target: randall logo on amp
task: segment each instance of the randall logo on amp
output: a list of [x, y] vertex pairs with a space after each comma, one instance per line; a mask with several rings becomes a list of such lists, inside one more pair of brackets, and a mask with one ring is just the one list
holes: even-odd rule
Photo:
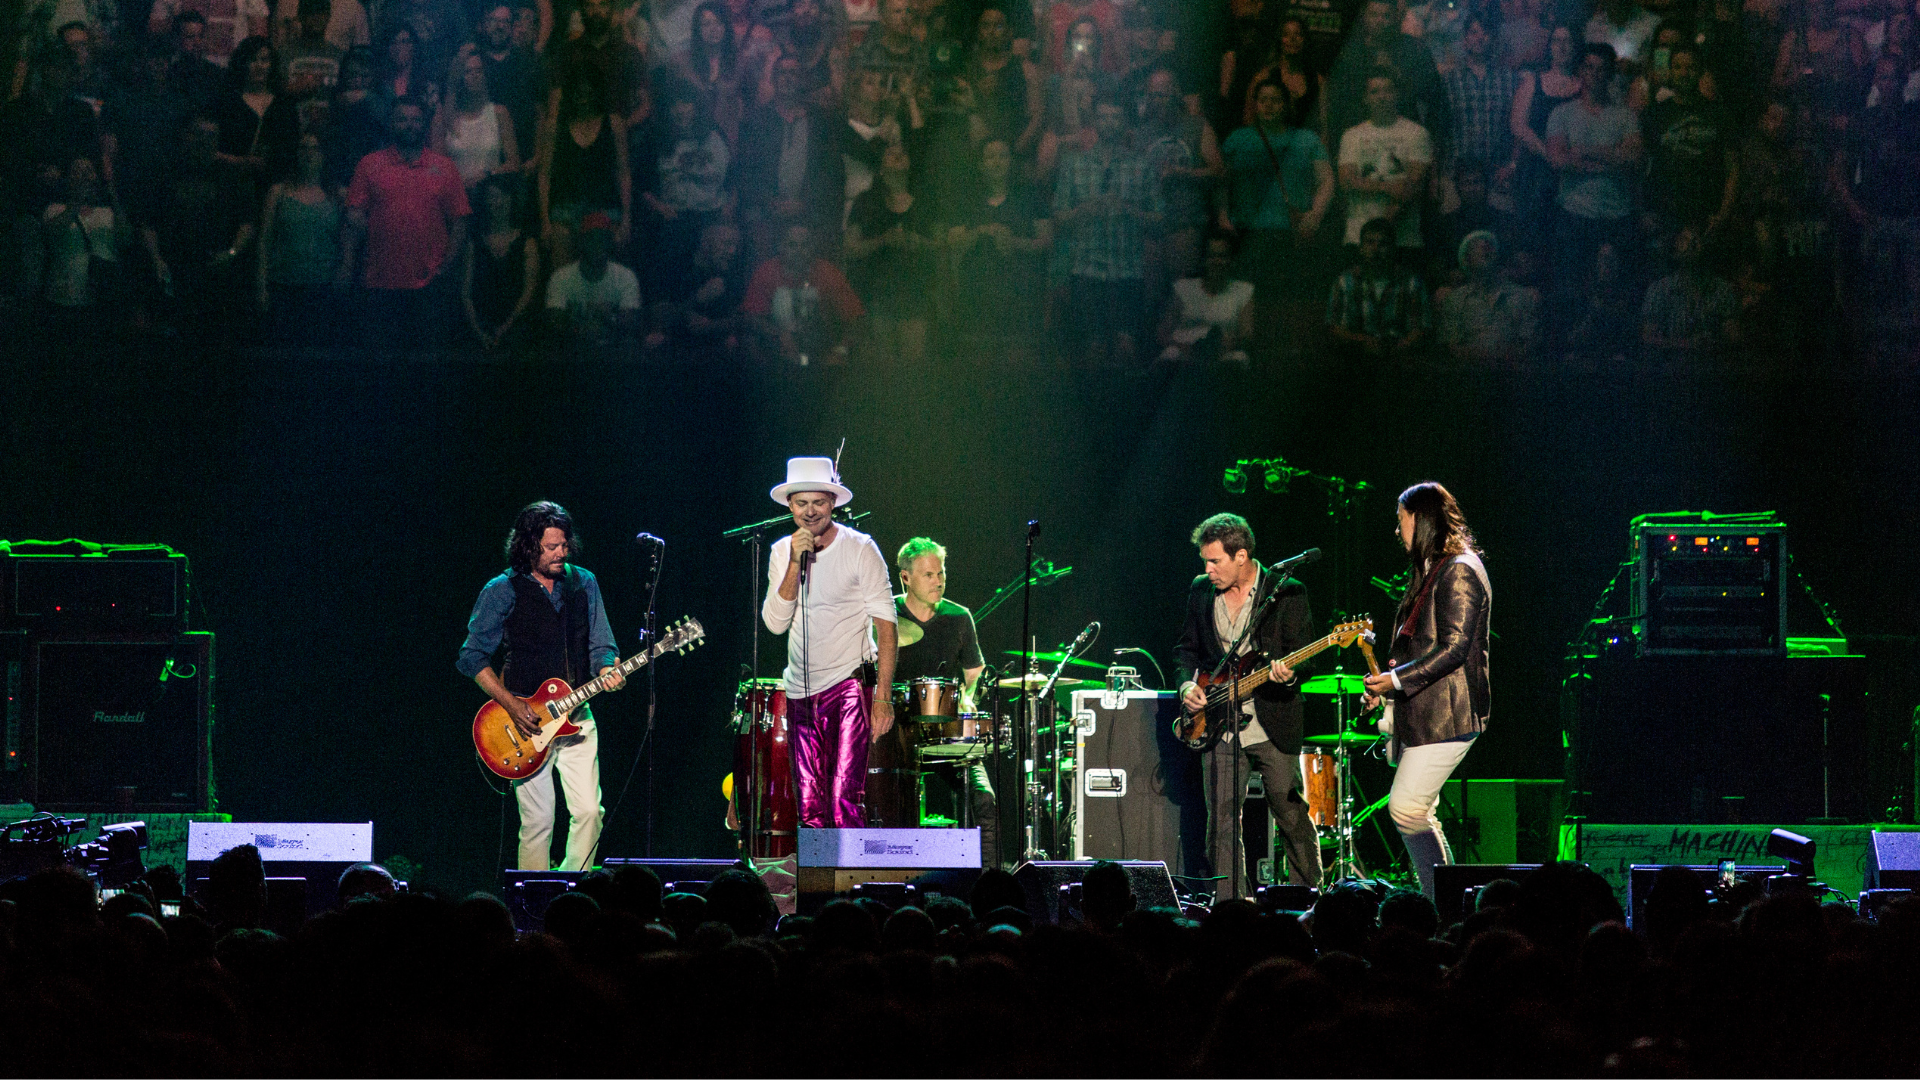
[[97, 711], [92, 715], [95, 723], [144, 723], [147, 717], [145, 711], [126, 713], [111, 713], [103, 711]]

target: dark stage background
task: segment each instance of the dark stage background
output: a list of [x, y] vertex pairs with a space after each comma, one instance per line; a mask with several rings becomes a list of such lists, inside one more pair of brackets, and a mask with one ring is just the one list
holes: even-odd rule
[[[669, 540], [659, 617], [698, 616], [711, 632], [706, 648], [660, 664], [652, 853], [671, 857], [730, 854], [718, 783], [730, 766], [724, 725], [749, 646], [747, 549], [719, 533], [777, 512], [767, 495], [791, 454], [831, 454], [845, 436], [844, 474], [884, 552], [921, 533], [950, 547], [951, 598], [973, 607], [1020, 572], [1024, 522], [1043, 522], [1038, 552], [1075, 572], [1034, 595], [1034, 632], [1048, 649], [1096, 617], [1106, 624], [1094, 660], [1120, 645], [1145, 645], [1168, 666], [1186, 580], [1199, 568], [1186, 534], [1202, 516], [1224, 508], [1251, 518], [1267, 561], [1335, 541], [1324, 492], [1301, 480], [1285, 495], [1225, 493], [1219, 475], [1234, 458], [1281, 455], [1299, 467], [1371, 483], [1358, 508], [1358, 566], [1339, 584], [1329, 560], [1302, 572], [1324, 622], [1337, 583], [1384, 626], [1393, 601], [1365, 583], [1405, 565], [1392, 533], [1392, 495], [1413, 480], [1442, 479], [1456, 492], [1485, 547], [1495, 588], [1494, 723], [1463, 767], [1463, 776], [1560, 776], [1560, 657], [1626, 549], [1626, 521], [1638, 512], [1778, 510], [1790, 524], [1799, 567], [1876, 663], [1874, 713], [1883, 741], [1911, 707], [1919, 463], [1912, 384], [1728, 367], [1676, 377], [1609, 371], [1535, 371], [1446, 380], [1420, 371], [1178, 372], [1121, 376], [979, 367], [746, 373], [583, 361], [556, 366], [333, 353], [84, 352], [51, 343], [12, 350], [0, 379], [0, 537], [166, 542], [193, 557], [195, 627], [219, 633], [215, 764], [220, 808], [241, 820], [374, 820], [378, 856], [412, 859], [423, 883], [453, 889], [495, 887], [513, 818], [472, 761], [466, 724], [481, 694], [451, 666], [475, 592], [502, 565], [501, 542], [514, 510], [534, 498], [557, 498], [574, 512], [587, 542], [577, 561], [600, 575], [623, 654], [632, 652], [641, 606], [636, 531]], [[645, 718], [645, 685], [599, 701], [608, 824], [602, 857], [646, 852], [647, 765], [622, 796]], [[991, 656], [1018, 645], [1017, 600], [980, 625]], [[777, 674], [785, 643], [763, 635], [761, 674]], [[1309, 712], [1312, 728], [1332, 726], [1324, 699]]]

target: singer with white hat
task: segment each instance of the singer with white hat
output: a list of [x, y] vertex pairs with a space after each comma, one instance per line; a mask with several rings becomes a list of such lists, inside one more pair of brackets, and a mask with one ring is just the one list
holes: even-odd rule
[[[893, 726], [891, 691], [896, 655], [896, 618], [888, 567], [872, 537], [833, 519], [833, 510], [850, 502], [854, 494], [842, 484], [833, 458], [797, 457], [788, 460], [787, 481], [770, 489], [771, 498], [791, 511], [797, 530], [772, 544], [763, 620], [773, 633], [787, 634], [789, 659], [784, 674], [800, 826], [846, 828], [863, 826], [868, 747]], [[877, 668], [876, 691], [858, 676], [869, 661]]]

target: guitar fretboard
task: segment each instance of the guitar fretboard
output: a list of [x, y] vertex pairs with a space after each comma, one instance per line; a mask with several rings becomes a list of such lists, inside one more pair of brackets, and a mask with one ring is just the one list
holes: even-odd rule
[[[1234, 681], [1230, 686], [1219, 686], [1210, 696], [1245, 698], [1247, 694], [1271, 680], [1271, 665], [1262, 665], [1259, 669]], [[1282, 660], [1285, 666], [1291, 668], [1336, 644], [1340, 634], [1334, 633], [1322, 638], [1286, 656]]]
[[[615, 669], [623, 678], [645, 666], [661, 654], [698, 642], [704, 635], [703, 629], [694, 621], [672, 630], [653, 646], [615, 665]], [[605, 676], [597, 676], [563, 697], [548, 702], [546, 706], [550, 716], [556, 719], [565, 716], [596, 695], [606, 689]]]

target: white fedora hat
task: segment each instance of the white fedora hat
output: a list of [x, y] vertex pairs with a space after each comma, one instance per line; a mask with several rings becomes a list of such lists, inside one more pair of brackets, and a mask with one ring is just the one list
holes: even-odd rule
[[787, 461], [787, 481], [772, 488], [769, 494], [776, 503], [786, 506], [791, 495], [802, 492], [826, 492], [835, 495], [835, 507], [848, 505], [854, 494], [842, 484], [832, 459], [824, 457], [794, 457]]

